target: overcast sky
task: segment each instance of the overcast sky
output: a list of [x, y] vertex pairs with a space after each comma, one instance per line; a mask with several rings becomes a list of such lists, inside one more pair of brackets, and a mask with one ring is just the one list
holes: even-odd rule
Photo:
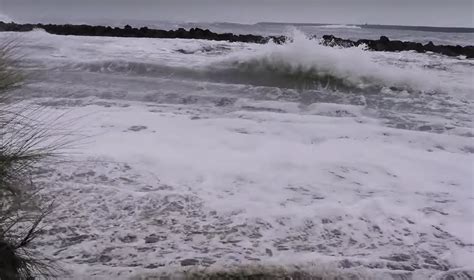
[[375, 24], [450, 26], [474, 27], [473, 18], [474, 11], [473, 4], [474, 0], [0, 0], [0, 13], [13, 19], [30, 20], [45, 20], [49, 18], [78, 20], [103, 19], [123, 19], [198, 21], [210, 22], [217, 21], [252, 23], [263, 21], [293, 22]]

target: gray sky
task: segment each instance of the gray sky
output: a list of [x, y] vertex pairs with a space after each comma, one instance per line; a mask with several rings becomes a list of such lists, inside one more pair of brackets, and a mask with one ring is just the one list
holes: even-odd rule
[[474, 27], [473, 18], [474, 11], [473, 6], [474, 0], [0, 0], [0, 13], [15, 19], [28, 20], [35, 20], [52, 18], [61, 19], [87, 20], [94, 19], [124, 19], [198, 21], [212, 22], [217, 21], [252, 23], [264, 21], [329, 23], [357, 23], [415, 25], [452, 26]]

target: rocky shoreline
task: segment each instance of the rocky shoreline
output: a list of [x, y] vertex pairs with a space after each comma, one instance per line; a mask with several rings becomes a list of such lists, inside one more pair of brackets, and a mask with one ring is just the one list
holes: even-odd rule
[[[63, 25], [51, 24], [29, 24], [7, 23], [0, 21], [0, 32], [26, 32], [31, 31], [37, 28], [42, 29], [49, 33], [59, 35], [94, 36], [119, 37], [156, 38], [202, 39], [209, 40], [235, 42], [258, 43], [263, 44], [271, 41], [280, 44], [290, 39], [284, 36], [266, 36], [248, 34], [218, 33], [213, 32], [208, 29], [192, 28], [188, 30], [181, 28], [174, 30], [169, 30], [151, 29], [147, 27], [135, 28], [127, 25], [123, 28], [106, 26], [76, 25], [67, 24]], [[446, 45], [436, 45], [431, 42], [424, 44], [415, 42], [392, 40], [384, 36], [377, 40], [362, 39], [355, 41], [336, 37], [332, 35], [325, 35], [321, 38], [323, 43], [328, 46], [353, 47], [353, 46], [366, 45], [369, 50], [394, 52], [405, 51], [415, 51], [421, 53], [431, 52], [451, 56], [464, 56], [467, 58], [474, 58], [474, 46]]]
[[26, 32], [31, 31], [37, 28], [42, 29], [49, 33], [59, 35], [95, 36], [116, 37], [158, 38], [199, 39], [221, 41], [259, 43], [263, 44], [273, 40], [278, 43], [283, 43], [287, 38], [283, 36], [271, 36], [267, 37], [249, 34], [245, 35], [241, 35], [229, 33], [215, 33], [207, 29], [193, 28], [186, 30], [183, 27], [176, 30], [168, 30], [152, 29], [147, 27], [135, 28], [127, 25], [123, 28], [106, 26], [76, 25], [67, 24], [63, 25], [51, 24], [28, 24], [6, 23], [0, 21], [0, 31]]
[[409, 51], [414, 51], [421, 53], [431, 52], [451, 56], [466, 56], [466, 58], [474, 58], [474, 46], [446, 45], [436, 45], [431, 42], [424, 44], [416, 42], [392, 40], [385, 36], [381, 36], [379, 40], [371, 40], [363, 39], [355, 41], [339, 38], [332, 35], [323, 35], [323, 44], [330, 46], [335, 46], [350, 47], [362, 45], [366, 45], [369, 50], [376, 51], [386, 51], [390, 52]]

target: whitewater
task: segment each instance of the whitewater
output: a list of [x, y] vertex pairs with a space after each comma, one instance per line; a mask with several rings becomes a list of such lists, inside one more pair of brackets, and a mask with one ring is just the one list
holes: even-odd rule
[[[22, 104], [41, 107], [48, 119], [56, 120], [59, 115], [72, 135], [80, 139], [60, 162], [42, 167], [36, 176], [41, 186], [40, 194], [54, 198], [55, 210], [46, 219], [36, 249], [63, 266], [65, 279], [148, 279], [197, 267], [216, 270], [246, 266], [282, 266], [288, 269], [301, 269], [323, 275], [340, 275], [352, 279], [468, 279], [473, 276], [474, 243], [473, 174], [473, 78], [474, 60], [432, 54], [371, 52], [362, 48], [328, 48], [297, 30], [290, 31], [291, 41], [283, 45], [216, 42], [200, 40], [58, 36], [36, 30], [25, 34], [0, 33], [0, 39], [17, 41], [22, 53], [21, 66], [30, 80], [11, 96]], [[320, 27], [324, 29], [359, 29], [336, 25]]]

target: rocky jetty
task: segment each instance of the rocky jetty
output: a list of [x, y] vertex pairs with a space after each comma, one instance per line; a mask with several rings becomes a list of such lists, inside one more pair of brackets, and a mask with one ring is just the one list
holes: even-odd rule
[[474, 58], [474, 46], [446, 45], [436, 45], [431, 42], [425, 44], [407, 41], [391, 40], [383, 35], [377, 40], [373, 40], [363, 39], [355, 41], [339, 38], [332, 35], [323, 35], [323, 44], [330, 46], [353, 47], [353, 46], [366, 45], [369, 50], [376, 51], [386, 51], [390, 52], [409, 51], [415, 51], [420, 53], [431, 52], [451, 56], [465, 56], [468, 58]]
[[[123, 28], [106, 26], [76, 25], [68, 24], [63, 25], [53, 24], [28, 24], [6, 23], [0, 21], [0, 31], [23, 32], [31, 31], [37, 28], [42, 29], [49, 33], [59, 35], [96, 36], [123, 37], [156, 38], [200, 39], [222, 41], [237, 42], [258, 43], [262, 44], [271, 41], [280, 44], [290, 39], [284, 36], [264, 36], [248, 34], [218, 33], [213, 32], [208, 29], [192, 28], [188, 30], [181, 28], [174, 30], [165, 30], [153, 29], [145, 27], [138, 28], [134, 28], [128, 25]], [[324, 45], [331, 46], [351, 47], [365, 44], [369, 50], [376, 51], [387, 51], [391, 52], [406, 51], [414, 51], [422, 53], [431, 52], [451, 56], [464, 56], [468, 58], [474, 58], [474, 46], [470, 46], [436, 45], [431, 42], [423, 44], [415, 42], [392, 40], [384, 36], [377, 40], [373, 40], [363, 39], [355, 41], [339, 38], [332, 35], [325, 35], [321, 38]]]
[[44, 30], [49, 33], [59, 35], [95, 36], [118, 37], [158, 38], [202, 39], [221, 41], [259, 43], [266, 43], [271, 40], [280, 43], [284, 42], [286, 38], [283, 36], [272, 36], [266, 37], [258, 35], [254, 35], [250, 34], [244, 35], [228, 33], [214, 33], [208, 29], [192, 28], [189, 31], [182, 28], [175, 30], [166, 30], [152, 29], [147, 27], [135, 28], [127, 25], [123, 28], [106, 26], [76, 25], [68, 24], [63, 25], [51, 24], [28, 24], [6, 23], [0, 21], [0, 31], [26, 32], [39, 28]]

